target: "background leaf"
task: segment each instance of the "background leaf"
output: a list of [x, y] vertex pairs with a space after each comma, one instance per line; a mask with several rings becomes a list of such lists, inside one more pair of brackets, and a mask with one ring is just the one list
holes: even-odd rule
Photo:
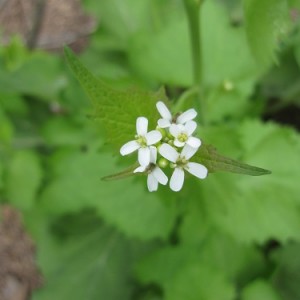
[[30, 151], [19, 151], [14, 153], [7, 171], [5, 183], [6, 183], [5, 189], [6, 195], [10, 202], [16, 206], [22, 209], [27, 210], [33, 207], [36, 199], [36, 196], [42, 180], [43, 173], [40, 162], [38, 156], [34, 152]]
[[160, 250], [143, 260], [138, 267], [137, 272], [140, 279], [143, 283], [160, 283], [163, 287], [166, 300], [187, 299], [185, 300], [208, 299], [213, 300], [222, 299], [226, 300], [232, 299], [234, 293], [232, 285], [226, 279], [224, 274], [204, 261], [199, 256], [199, 248], [184, 247], [174, 248], [171, 247]]
[[105, 153], [103, 149], [94, 146], [88, 149], [87, 152], [78, 151], [63, 151], [58, 153], [52, 160], [52, 171], [54, 178], [44, 190], [42, 197], [43, 204], [49, 213], [61, 215], [67, 212], [75, 212], [85, 207], [94, 207], [97, 211], [108, 223], [118, 227], [123, 232], [130, 236], [138, 237], [141, 239], [149, 239], [157, 237], [163, 238], [167, 237], [172, 227], [176, 213], [176, 203], [171, 196], [168, 201], [161, 201], [158, 193], [149, 193], [146, 187], [146, 176], [141, 176], [138, 178], [130, 178], [123, 180], [107, 182], [100, 179], [118, 168], [118, 163], [112, 157], [110, 153]]
[[300, 289], [298, 284], [300, 279], [300, 262], [298, 254], [300, 249], [299, 243], [290, 243], [284, 248], [280, 250], [276, 254], [275, 260], [279, 263], [278, 267], [273, 275], [273, 283], [280, 292], [282, 299], [297, 300], [300, 296]]
[[245, 287], [242, 293], [242, 300], [280, 300], [282, 299], [275, 289], [273, 288], [271, 284], [263, 280], [257, 280]]
[[[194, 201], [200, 201], [198, 209], [206, 213], [196, 222], [198, 228], [209, 224], [220, 228], [240, 242], [254, 242], [263, 243], [269, 239], [274, 238], [284, 243], [292, 238], [296, 240], [300, 238], [299, 205], [299, 187], [296, 183], [300, 179], [299, 162], [299, 151], [300, 139], [298, 134], [289, 128], [282, 128], [271, 123], [265, 124], [258, 122], [248, 121], [241, 125], [239, 131], [241, 135], [244, 152], [243, 159], [250, 163], [262, 165], [273, 170], [271, 175], [260, 177], [250, 177], [227, 174], [215, 174], [202, 181], [191, 182], [191, 186], [197, 182], [200, 191], [193, 193]], [[187, 189], [192, 188], [187, 185]], [[191, 207], [191, 211], [196, 209]]]
[[68, 299], [103, 299], [117, 300], [122, 299], [132, 299], [132, 295], [134, 288], [134, 284], [131, 275], [131, 271], [133, 264], [143, 252], [143, 246], [138, 242], [126, 240], [120, 233], [102, 224], [101, 220], [90, 210], [86, 210], [74, 215], [69, 215], [57, 220], [50, 225], [38, 217], [31, 216], [34, 220], [28, 221], [31, 227], [35, 225], [40, 227], [39, 231], [32, 228], [35, 238], [40, 241], [39, 256], [39, 261], [45, 276], [47, 284], [45, 288], [36, 292], [33, 297], [34, 300], [49, 300], [54, 298], [59, 300]]
[[288, 19], [288, 4], [286, 0], [244, 0], [244, 7], [246, 23], [246, 28], [249, 44], [255, 57], [259, 63], [267, 65], [276, 58], [275, 52], [278, 48], [278, 40], [282, 34], [284, 34], [287, 29]]

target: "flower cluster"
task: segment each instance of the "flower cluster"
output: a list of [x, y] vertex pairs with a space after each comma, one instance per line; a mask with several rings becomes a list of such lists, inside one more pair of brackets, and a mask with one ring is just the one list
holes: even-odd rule
[[194, 109], [190, 109], [181, 114], [177, 115], [173, 117], [170, 111], [162, 101], [158, 101], [156, 106], [161, 117], [158, 121], [156, 130], [148, 131], [148, 120], [144, 117], [138, 117], [136, 123], [136, 132], [135, 139], [123, 145], [120, 150], [121, 155], [127, 155], [138, 150], [138, 161], [140, 166], [135, 169], [134, 173], [141, 172], [147, 174], [147, 185], [150, 192], [158, 190], [158, 184], [166, 185], [168, 182], [168, 178], [162, 169], [168, 166], [174, 170], [171, 176], [169, 184], [172, 191], [178, 191], [182, 188], [186, 171], [195, 176], [201, 179], [206, 178], [208, 171], [206, 167], [198, 163], [189, 161], [197, 151], [201, 145], [201, 140], [193, 136], [197, 126], [196, 122], [192, 120], [196, 117], [197, 113]]

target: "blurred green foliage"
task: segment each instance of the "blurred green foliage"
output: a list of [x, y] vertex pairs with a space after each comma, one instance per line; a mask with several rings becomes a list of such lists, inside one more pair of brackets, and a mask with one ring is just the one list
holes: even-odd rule
[[[17, 37], [0, 49], [0, 201], [17, 207], [23, 214], [25, 224], [37, 244], [38, 264], [45, 277], [45, 285], [32, 296], [34, 300], [62, 299], [153, 300], [163, 299], [246, 300], [295, 300], [300, 298], [300, 265], [299, 261], [300, 229], [300, 151], [299, 118], [288, 126], [265, 120], [291, 107], [299, 112], [300, 36], [299, 18], [290, 18], [288, 12], [299, 12], [299, 1], [206, 0], [202, 9], [202, 28], [204, 85], [206, 125], [197, 130], [199, 137], [217, 148], [219, 152], [238, 160], [272, 170], [272, 175], [257, 177], [217, 173], [202, 181], [189, 177], [183, 190], [177, 194], [162, 186], [157, 193], [148, 193], [144, 176], [139, 176], [113, 182], [103, 182], [102, 177], [122, 170], [129, 162], [109, 146], [104, 127], [93, 116], [93, 110], [87, 97], [60, 55], [27, 50]], [[80, 56], [80, 60], [107, 86], [116, 89], [130, 88], [134, 92], [153, 96], [161, 86], [165, 86], [171, 105], [184, 109], [194, 106], [192, 83], [192, 66], [186, 19], [182, 2], [178, 0], [106, 0], [100, 1], [86, 0], [83, 5], [100, 21], [98, 28], [91, 38], [89, 47]], [[114, 112], [117, 121], [131, 122], [124, 115], [124, 105]], [[106, 94], [107, 106], [98, 108], [104, 113], [115, 95]], [[113, 121], [108, 130], [113, 132]]]

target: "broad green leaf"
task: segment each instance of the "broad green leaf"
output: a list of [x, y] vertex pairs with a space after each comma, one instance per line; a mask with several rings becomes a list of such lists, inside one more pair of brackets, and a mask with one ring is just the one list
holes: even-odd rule
[[292, 9], [296, 9], [300, 10], [300, 4], [298, 0], [288, 0], [289, 7]]
[[85, 151], [80, 152], [79, 150], [61, 151], [52, 158], [52, 172], [53, 178], [44, 191], [41, 200], [46, 210], [53, 214], [60, 214], [71, 212], [75, 212], [85, 207], [94, 207], [97, 211], [108, 223], [118, 227], [122, 231], [128, 235], [138, 237], [142, 239], [149, 239], [157, 237], [166, 238], [172, 228], [176, 212], [175, 207], [176, 203], [172, 195], [164, 203], [159, 197], [159, 193], [149, 193], [146, 187], [146, 176], [141, 176], [137, 178], [130, 178], [122, 180], [107, 182], [100, 179], [114, 172], [111, 171], [120, 169], [119, 162], [112, 158], [111, 153], [105, 153], [103, 148], [97, 149], [97, 147], [89, 145]]
[[250, 47], [257, 61], [262, 64], [267, 65], [276, 59], [276, 50], [278, 50], [278, 41], [283, 34], [287, 31], [289, 14], [288, 11], [288, 5], [287, 0], [244, 0], [244, 10], [245, 14], [247, 35]]
[[33, 53], [19, 68], [11, 72], [1, 69], [0, 74], [0, 91], [9, 93], [13, 92], [34, 96], [41, 100], [56, 100], [58, 94], [66, 84], [66, 79], [62, 72], [61, 61], [56, 57], [41, 53]]
[[236, 282], [240, 285], [244, 285], [244, 283], [259, 275], [264, 274], [266, 267], [263, 256], [254, 245], [246, 245], [237, 241], [222, 231], [217, 231], [216, 227], [210, 223], [206, 221], [206, 216], [203, 212], [204, 206], [200, 203], [193, 200], [190, 201], [181, 225], [179, 233], [179, 239], [182, 245], [183, 244], [190, 247], [197, 247], [201, 244], [201, 250], [199, 250], [199, 255], [206, 263], [209, 262], [212, 267], [221, 269], [224, 274], [232, 281]]
[[271, 284], [266, 281], [261, 279], [256, 280], [245, 287], [242, 292], [242, 296], [241, 299], [244, 300], [282, 300], [282, 299], [278, 293], [272, 286]]
[[[216, 1], [203, 1], [203, 6], [201, 10], [202, 20], [202, 29], [201, 43], [203, 55], [203, 84], [205, 88], [205, 117], [208, 122], [215, 122], [230, 118], [241, 118], [249, 109], [249, 98], [253, 91], [256, 80], [262, 73], [263, 67], [256, 64], [247, 45], [246, 35], [243, 27], [234, 27], [230, 24], [227, 12], [223, 6]], [[188, 87], [193, 84], [192, 73], [192, 61], [188, 28], [183, 8], [181, 10], [182, 14], [166, 23], [154, 32], [136, 34], [133, 38], [132, 46], [129, 50], [130, 63], [138, 75], [148, 81], [171, 85]], [[239, 49], [239, 55], [236, 55], [236, 49]], [[175, 12], [171, 9], [170, 13]]]
[[[209, 87], [218, 87], [222, 84], [224, 80], [230, 80], [234, 83], [236, 90], [240, 91], [244, 96], [247, 91], [243, 87], [243, 83], [248, 80], [252, 81], [261, 70], [255, 64], [247, 45], [245, 32], [242, 27], [234, 28], [230, 24], [226, 10], [216, 1], [204, 1], [201, 11], [202, 17], [202, 31], [203, 65], [204, 83]], [[140, 75], [150, 80], [173, 85], [186, 86], [192, 85], [192, 62], [188, 29], [184, 13], [184, 9], [181, 9], [182, 14], [166, 23], [162, 22], [163, 25], [157, 30], [146, 35], [141, 33], [134, 36], [131, 48], [129, 49], [130, 63]], [[239, 56], [236, 55], [236, 49], [239, 49]], [[174, 14], [174, 9], [169, 11]]]
[[133, 89], [125, 91], [114, 90], [99, 79], [97, 79], [83, 66], [70, 49], [66, 48], [65, 51], [65, 56], [71, 69], [88, 95], [92, 102], [94, 109], [93, 117], [100, 120], [107, 132], [107, 137], [110, 143], [114, 144], [115, 146], [120, 147], [125, 143], [133, 139], [136, 132], [135, 125], [137, 117], [144, 116], [148, 118], [149, 122], [149, 128], [155, 129], [158, 115], [155, 105], [158, 100], [166, 100], [166, 97], [163, 89], [162, 89], [155, 93]]
[[145, 284], [153, 283], [153, 282], [162, 286], [166, 300], [193, 300], [204, 299], [217, 300], [221, 299], [228, 300], [232, 299], [234, 295], [234, 290], [232, 285], [226, 278], [222, 270], [211, 266], [210, 263], [201, 258], [201, 249], [193, 247], [176, 247], [174, 248], [168, 247], [157, 251], [148, 257], [141, 261], [137, 268], [137, 275], [141, 282]]
[[14, 127], [12, 123], [9, 119], [5, 113], [2, 108], [2, 106], [0, 106], [0, 150], [2, 149], [4, 145], [10, 145], [14, 132]]
[[1, 160], [0, 161], [0, 190], [2, 190], [3, 186], [4, 181], [3, 183], [3, 181], [4, 167]]
[[298, 300], [300, 297], [300, 289], [299, 285], [300, 279], [300, 262], [299, 255], [300, 247], [299, 243], [290, 243], [284, 248], [278, 251], [276, 259], [278, 266], [276, 270], [273, 275], [272, 281], [274, 285], [278, 290], [283, 299], [294, 300]]
[[35, 198], [42, 179], [42, 171], [40, 162], [38, 156], [34, 152], [28, 151], [16, 151], [13, 156], [8, 167], [6, 178], [5, 185], [6, 196], [9, 202], [21, 209], [26, 210], [30, 209], [34, 204]]
[[[295, 45], [294, 49], [294, 54], [291, 50], [285, 52], [281, 54], [281, 60], [279, 66], [274, 66], [264, 77], [261, 82], [262, 87], [262, 91], [264, 98], [269, 99], [279, 99], [270, 107], [266, 107], [267, 112], [277, 112], [283, 107], [287, 106], [292, 103], [300, 105], [300, 79], [299, 81], [300, 74], [300, 52], [300, 48]], [[300, 45], [300, 34], [299, 36], [299, 40], [298, 44]], [[297, 52], [299, 52], [299, 54], [297, 57]]]
[[[48, 300], [55, 299], [60, 300], [71, 299], [78, 300], [87, 299], [91, 300], [106, 299], [112, 300], [127, 299], [132, 299], [132, 295], [134, 288], [132, 277], [132, 267], [134, 262], [139, 258], [142, 248], [140, 243], [128, 240], [118, 232], [102, 224], [100, 220], [95, 218], [95, 214], [87, 213], [82, 212], [73, 216], [63, 219], [65, 224], [60, 225], [55, 223], [49, 224], [42, 220], [34, 223], [32, 220], [28, 220], [29, 225], [35, 227], [31, 229], [37, 241], [38, 255], [38, 262], [45, 278], [45, 283], [43, 287], [35, 292], [33, 296], [33, 300]], [[71, 232], [58, 235], [59, 231], [66, 230]], [[54, 231], [55, 226], [61, 227]], [[68, 228], [71, 226], [75, 228]]]
[[8, 93], [4, 93], [0, 92], [0, 102], [3, 110], [9, 113], [14, 114], [19, 116], [19, 115], [23, 116], [27, 114], [29, 109], [28, 108], [26, 104], [26, 103], [21, 95], [17, 94], [13, 91]]
[[242, 123], [239, 129], [244, 150], [243, 160], [258, 165], [262, 165], [272, 170], [272, 175], [259, 177], [238, 176], [229, 174], [215, 174], [202, 181], [196, 181], [199, 185], [190, 196], [196, 201], [201, 201], [201, 211], [205, 212], [204, 216], [198, 220], [198, 226], [217, 226], [220, 230], [224, 231], [240, 242], [254, 242], [262, 243], [271, 238], [284, 242], [292, 239], [300, 240], [299, 196], [300, 190], [299, 184], [300, 172], [298, 167], [300, 163], [300, 136], [291, 129], [283, 128], [270, 123], [266, 124], [252, 121]]
[[30, 56], [30, 52], [28, 50], [25, 46], [20, 36], [13, 36], [10, 41], [9, 44], [4, 47], [3, 47], [1, 55], [3, 58], [6, 67], [9, 71], [13, 71], [18, 69]]
[[41, 130], [42, 135], [45, 140], [49, 145], [60, 146], [79, 146], [83, 147], [100, 134], [102, 133], [97, 131], [94, 126], [85, 126], [88, 121], [86, 119], [82, 120], [79, 119], [75, 120], [72, 118], [63, 117], [52, 119], [48, 119], [44, 124]]

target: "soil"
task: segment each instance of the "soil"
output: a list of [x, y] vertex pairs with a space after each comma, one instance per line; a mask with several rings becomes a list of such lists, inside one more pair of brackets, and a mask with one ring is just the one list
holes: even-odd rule
[[0, 27], [3, 32], [1, 42], [5, 44], [8, 43], [12, 36], [18, 34], [23, 40], [29, 48], [42, 48], [48, 50], [59, 50], [65, 45], [73, 45], [75, 49], [82, 50], [87, 44], [87, 36], [94, 31], [97, 25], [95, 19], [83, 12], [80, 1], [76, 0], [0, 0]]
[[7, 205], [0, 207], [1, 214], [0, 233], [0, 300], [29, 300], [31, 295], [32, 291], [42, 285], [42, 277], [36, 265], [35, 258], [35, 248], [32, 240], [26, 232], [22, 223], [20, 213], [15, 209]]
[[[18, 34], [29, 48], [42, 48], [49, 51], [60, 51], [64, 45], [69, 45], [77, 52], [82, 51], [87, 45], [89, 35], [95, 30], [97, 24], [92, 17], [83, 12], [80, 0], [0, 0], [0, 20], [1, 36], [0, 41], [3, 45], [9, 43], [12, 37]], [[33, 241], [25, 231], [20, 214], [17, 210], [10, 206], [0, 206], [0, 254], [0, 300], [29, 300], [33, 291], [42, 286], [42, 276], [37, 267], [35, 259], [35, 249]]]

